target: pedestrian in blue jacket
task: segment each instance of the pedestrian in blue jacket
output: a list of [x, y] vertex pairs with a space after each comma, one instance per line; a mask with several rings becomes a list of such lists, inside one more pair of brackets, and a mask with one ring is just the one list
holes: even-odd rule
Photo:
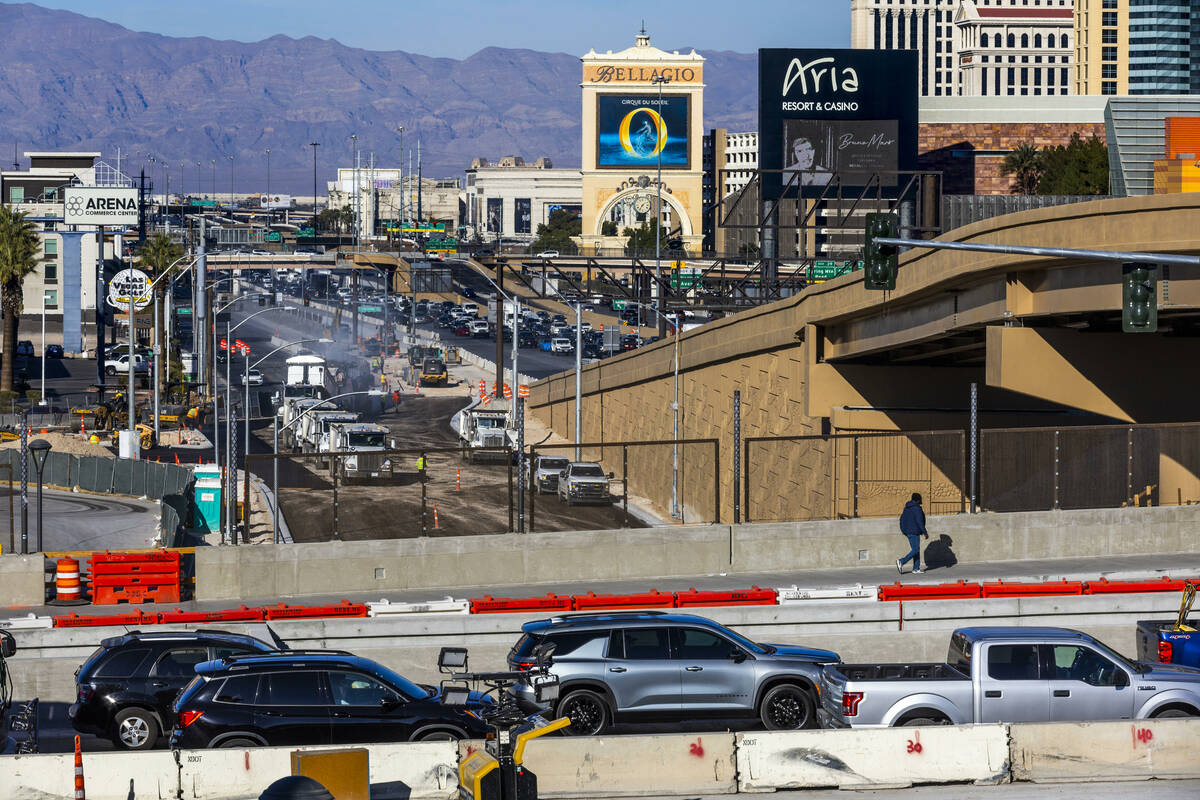
[[910, 501], [906, 504], [899, 521], [901, 532], [907, 537], [911, 550], [903, 557], [896, 560], [897, 571], [903, 575], [903, 565], [911, 560], [913, 564], [913, 574], [923, 574], [920, 561], [920, 552], [921, 536], [928, 538], [925, 523], [925, 517], [922, 507], [922, 496], [918, 493], [913, 493]]

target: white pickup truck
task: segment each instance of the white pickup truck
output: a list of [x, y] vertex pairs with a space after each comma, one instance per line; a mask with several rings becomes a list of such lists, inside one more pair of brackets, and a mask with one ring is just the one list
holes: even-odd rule
[[1041, 627], [979, 627], [957, 629], [952, 635], [946, 663], [834, 664], [823, 666], [819, 716], [824, 727], [884, 727], [1005, 722], [1081, 721], [1200, 716], [1200, 669], [1128, 659], [1087, 634], [1068, 629]]

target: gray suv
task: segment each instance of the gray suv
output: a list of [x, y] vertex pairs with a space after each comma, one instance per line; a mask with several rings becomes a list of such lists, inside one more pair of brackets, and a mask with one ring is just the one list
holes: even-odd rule
[[[693, 615], [648, 611], [589, 614], [570, 614], [523, 624], [524, 634], [507, 656], [510, 670], [531, 669], [534, 648], [547, 640], [555, 645], [551, 672], [560, 679], [560, 693], [554, 715], [571, 717], [572, 725], [563, 732], [573, 735], [598, 735], [615, 721], [651, 721], [701, 718], [757, 716], [769, 730], [815, 728], [821, 665], [840, 662], [838, 654], [827, 650], [756, 643], [711, 620]], [[516, 696], [528, 713], [538, 709], [527, 687]]]

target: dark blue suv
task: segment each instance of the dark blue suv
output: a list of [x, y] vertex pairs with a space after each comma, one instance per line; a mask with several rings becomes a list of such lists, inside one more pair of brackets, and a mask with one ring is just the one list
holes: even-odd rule
[[372, 660], [339, 651], [284, 651], [274, 655], [238, 657], [198, 664], [195, 677], [174, 703], [175, 725], [171, 735], [171, 748], [196, 748], [349, 744], [484, 738], [490, 729], [473, 710], [490, 701], [475, 692], [466, 707], [443, 705], [438, 688], [416, 684]]
[[[821, 665], [840, 662], [836, 652], [795, 646], [756, 643], [711, 620], [694, 615], [649, 611], [569, 614], [523, 624], [524, 634], [508, 654], [509, 669], [531, 669], [533, 648], [545, 642], [555, 644], [551, 672], [560, 679], [560, 691], [554, 717], [568, 716], [573, 722], [563, 733], [577, 735], [600, 735], [613, 721], [651, 721], [702, 718], [758, 716], [767, 729], [796, 729], [816, 727]], [[525, 711], [537, 710], [528, 687], [517, 686], [514, 692]]]

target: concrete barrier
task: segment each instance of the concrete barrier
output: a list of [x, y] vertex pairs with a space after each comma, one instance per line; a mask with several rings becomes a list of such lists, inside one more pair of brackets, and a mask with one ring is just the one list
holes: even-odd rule
[[465, 564], [488, 564], [487, 580], [503, 586], [589, 579], [604, 580], [700, 575], [724, 572], [728, 569], [729, 530], [724, 526], [677, 529], [665, 528], [493, 535], [280, 545], [272, 547], [198, 548], [196, 554], [196, 597], [201, 600], [233, 600], [244, 602], [319, 594], [410, 588], [443, 588], [479, 586], [482, 572], [463, 568]]
[[738, 792], [820, 787], [873, 788], [901, 787], [919, 783], [958, 783], [970, 781], [981, 784], [1008, 782], [1008, 729], [1002, 725], [956, 727], [744, 733], [736, 735]]
[[[768, 524], [696, 526], [295, 544], [266, 548], [201, 548], [195, 553], [197, 599], [247, 601], [392, 589], [473, 587], [482, 584], [479, 571], [463, 570], [463, 563], [487, 562], [487, 583], [494, 585], [552, 584], [572, 581], [672, 577], [720, 573], [757, 575], [782, 569], [843, 568], [891, 564], [904, 547], [893, 518]], [[1044, 559], [1154, 552], [1194, 553], [1191, 538], [1200, 509], [1189, 506], [942, 516], [930, 519], [931, 534], [924, 561], [939, 564], [991, 563], [1009, 559]]]
[[[132, 798], [173, 798], [178, 796], [177, 767], [171, 753], [166, 751], [154, 751], [145, 753], [84, 753], [83, 762], [86, 796], [91, 800], [128, 800]], [[33, 755], [0, 757], [0, 795], [7, 800], [67, 800], [74, 797], [74, 754], [39, 754]]]
[[1048, 782], [1188, 778], [1200, 778], [1200, 720], [1161, 719], [1110, 722], [1010, 725], [1012, 775], [1016, 781]]
[[[539, 798], [578, 798], [652, 796], [702, 796], [737, 793], [734, 735], [727, 733], [704, 733], [584, 738], [545, 737], [533, 740], [527, 747], [524, 764], [537, 775]], [[461, 760], [482, 742], [463, 742], [459, 744]]]
[[40, 606], [45, 602], [45, 565], [43, 556], [38, 555], [8, 555], [0, 556], [0, 608]]

